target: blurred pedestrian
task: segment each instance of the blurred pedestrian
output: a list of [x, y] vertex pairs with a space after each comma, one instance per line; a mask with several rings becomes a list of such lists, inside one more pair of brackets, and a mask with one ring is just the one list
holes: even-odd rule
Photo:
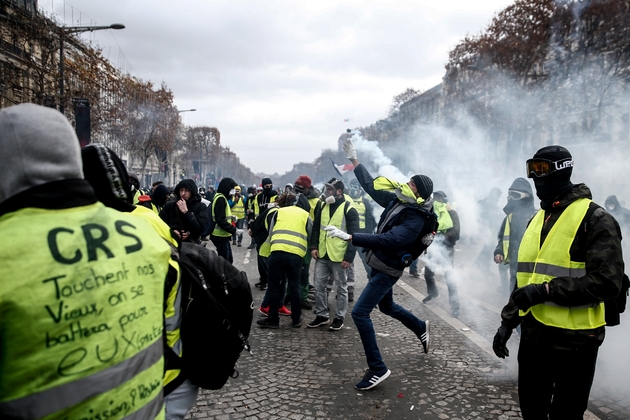
[[456, 281], [454, 277], [454, 247], [460, 236], [460, 226], [459, 217], [456, 211], [450, 207], [446, 194], [442, 191], [436, 191], [433, 193], [434, 199], [434, 211], [438, 218], [439, 227], [433, 245], [429, 248], [427, 256], [428, 261], [425, 267], [424, 275], [427, 286], [427, 297], [423, 299], [423, 303], [428, 303], [439, 295], [436, 284], [435, 277], [435, 269], [440, 266], [443, 268], [444, 278], [449, 294], [449, 302], [451, 309], [451, 315], [456, 318], [460, 315], [460, 306]]
[[494, 260], [496, 264], [502, 264], [509, 265], [509, 276], [508, 280], [503, 286], [509, 297], [516, 287], [516, 278], [518, 259], [518, 252], [523, 235], [529, 222], [536, 212], [533, 204], [534, 200], [533, 194], [530, 183], [524, 178], [516, 178], [510, 187], [508, 191], [507, 203], [503, 210], [506, 215], [498, 232], [498, 242], [494, 254]]

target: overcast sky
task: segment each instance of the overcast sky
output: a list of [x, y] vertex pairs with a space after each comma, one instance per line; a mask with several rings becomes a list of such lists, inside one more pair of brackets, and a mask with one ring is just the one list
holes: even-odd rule
[[345, 129], [369, 125], [385, 117], [393, 97], [409, 87], [426, 91], [441, 82], [449, 51], [467, 34], [477, 34], [487, 26], [494, 14], [513, 2], [509, 0], [417, 0], [413, 1], [279, 0], [274, 1], [146, 0], [71, 0], [39, 0], [39, 8], [54, 13], [66, 25], [106, 25], [123, 22], [127, 29], [84, 34], [84, 38], [98, 43], [112, 63], [138, 77], [158, 84], [163, 81], [173, 90], [179, 110], [194, 108], [198, 111], [182, 113], [185, 124], [215, 126], [221, 131], [221, 143], [236, 153], [244, 164], [256, 172], [285, 173], [297, 162], [312, 162], [324, 148], [335, 148], [338, 137]]

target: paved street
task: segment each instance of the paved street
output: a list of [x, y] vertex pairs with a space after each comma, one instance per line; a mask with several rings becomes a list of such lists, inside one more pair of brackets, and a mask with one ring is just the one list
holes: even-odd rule
[[[457, 247], [456, 259], [462, 312], [458, 319], [451, 318], [446, 287], [440, 282], [440, 297], [428, 305], [421, 303], [427, 292], [423, 278], [412, 278], [406, 272], [394, 288], [395, 300], [421, 318], [431, 320], [431, 350], [425, 355], [417, 337], [398, 322], [376, 311], [372, 316], [381, 352], [392, 375], [373, 390], [359, 393], [354, 387], [367, 368], [358, 333], [349, 314], [341, 331], [329, 331], [327, 327], [307, 328], [305, 324], [315, 317], [310, 311], [303, 311], [304, 327], [292, 329], [290, 317], [282, 317], [279, 330], [262, 330], [254, 324], [250, 338], [253, 355], [243, 354], [237, 365], [240, 377], [230, 380], [220, 391], [200, 391], [197, 404], [187, 418], [243, 419], [520, 419], [516, 379], [518, 334], [514, 334], [509, 344], [511, 356], [505, 362], [495, 357], [491, 348], [492, 338], [500, 322], [499, 313], [505, 298], [500, 295], [498, 273], [494, 265], [485, 273], [469, 264], [474, 260], [474, 248], [464, 244]], [[630, 363], [624, 340], [630, 330], [630, 317], [624, 313], [621, 326], [610, 329], [601, 351], [587, 419], [630, 419]], [[247, 272], [254, 292], [255, 303], [259, 306], [264, 294], [252, 285], [258, 281], [255, 250], [243, 248], [233, 247], [236, 266]], [[367, 281], [361, 264], [357, 264], [357, 297]], [[329, 300], [334, 309], [334, 289]], [[255, 320], [261, 318], [256, 310]]]

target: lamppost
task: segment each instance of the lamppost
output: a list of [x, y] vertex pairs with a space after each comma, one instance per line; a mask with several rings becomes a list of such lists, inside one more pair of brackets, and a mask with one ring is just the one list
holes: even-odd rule
[[[197, 110], [195, 109], [188, 109], [184, 110], [179, 110], [176, 112], [181, 113], [190, 112], [194, 112]], [[199, 147], [200, 148], [200, 152], [199, 153], [200, 157], [199, 162], [199, 166], [200, 179], [201, 181], [201, 143]], [[182, 119], [182, 129], [183, 127], [183, 117]]]
[[60, 104], [59, 109], [62, 114], [64, 114], [65, 108], [64, 101], [65, 103], [64, 76], [64, 54], [63, 47], [65, 34], [68, 34], [86, 32], [91, 32], [97, 30], [113, 29], [118, 30], [126, 28], [123, 24], [112, 24], [108, 26], [86, 26], [64, 27], [60, 27], [60, 46], [59, 67], [60, 79], [59, 83], [60, 95]]

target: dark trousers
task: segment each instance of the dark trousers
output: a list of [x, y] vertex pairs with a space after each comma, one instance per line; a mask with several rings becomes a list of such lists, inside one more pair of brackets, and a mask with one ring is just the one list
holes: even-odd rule
[[590, 391], [594, 376], [599, 344], [595, 342], [587, 344], [571, 350], [558, 350], [544, 344], [532, 343], [523, 337], [520, 343], [518, 355], [519, 368], [518, 389], [521, 410], [524, 420], [567, 420], [582, 419], [587, 408]]
[[[453, 271], [454, 247], [447, 247], [444, 251], [440, 250], [439, 252], [445, 252], [444, 259], [442, 266], [444, 273], [444, 277], [449, 294], [449, 301], [452, 311], [459, 311], [459, 303], [457, 286], [452, 277], [453, 276], [452, 269]], [[427, 294], [432, 297], [435, 297], [439, 295], [435, 279], [435, 273], [426, 265], [424, 274], [427, 286]]]
[[231, 247], [231, 245], [228, 237], [228, 241], [212, 241], [215, 246], [217, 250], [217, 254], [225, 259], [231, 263], [233, 263], [233, 257]]
[[257, 262], [258, 270], [260, 278], [260, 284], [265, 286], [268, 282], [268, 269], [267, 262], [265, 257], [261, 257], [258, 253], [257, 260]]
[[282, 306], [282, 301], [284, 297], [281, 288], [281, 284], [286, 278], [290, 299], [291, 297], [291, 316], [294, 323], [296, 323], [301, 319], [300, 277], [303, 263], [302, 257], [295, 254], [281, 251], [275, 251], [270, 254], [267, 260], [269, 271], [269, 280], [267, 296], [269, 301], [269, 308], [268, 317], [271, 322], [279, 322], [278, 308]]

